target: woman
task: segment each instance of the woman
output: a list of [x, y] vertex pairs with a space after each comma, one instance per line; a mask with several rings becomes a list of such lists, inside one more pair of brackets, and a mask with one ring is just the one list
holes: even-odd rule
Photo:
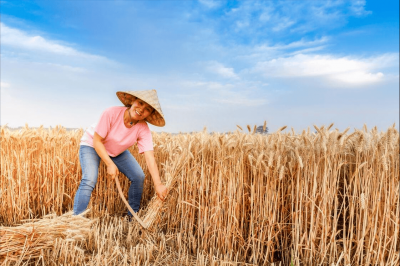
[[[151, 133], [146, 121], [157, 126], [164, 126], [165, 122], [155, 89], [145, 91], [121, 91], [117, 92], [118, 98], [126, 107], [112, 107], [105, 110], [102, 114], [97, 124], [93, 125], [86, 130], [81, 140], [79, 153], [79, 157], [82, 169], [82, 179], [74, 199], [74, 214], [77, 215], [83, 212], [87, 207], [90, 200], [91, 194], [97, 182], [99, 164], [102, 159], [107, 167], [107, 174], [114, 178], [121, 172], [128, 178], [131, 182], [128, 194], [128, 203], [135, 212], [139, 211], [144, 179], [145, 177], [143, 171], [128, 149], [137, 142], [140, 154], [144, 153], [147, 166], [152, 177], [156, 192], [159, 198], [164, 201], [168, 192], [166, 187], [161, 182], [153, 151], [153, 145]], [[128, 209], [128, 216], [132, 215]]]

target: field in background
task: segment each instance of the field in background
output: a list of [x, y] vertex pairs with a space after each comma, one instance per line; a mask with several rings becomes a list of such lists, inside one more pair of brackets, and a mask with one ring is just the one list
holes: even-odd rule
[[[93, 265], [266, 265], [279, 261], [284, 265], [399, 265], [400, 238], [399, 173], [399, 133], [393, 126], [385, 132], [378, 132], [376, 128], [369, 130], [365, 127], [350, 134], [333, 129], [317, 126], [316, 133], [305, 131], [300, 134], [278, 132], [266, 135], [238, 132], [230, 134], [209, 134], [205, 132], [174, 135], [153, 133], [156, 157], [162, 177], [174, 176], [177, 181], [151, 228], [145, 231], [135, 222], [128, 222], [122, 217], [127, 210], [118, 195], [114, 181], [106, 176], [106, 168], [101, 164], [98, 182], [89, 205], [91, 218], [99, 218], [86, 241], [80, 242], [55, 241], [52, 249], [43, 250], [41, 257], [30, 261], [48, 265], [81, 265], [85, 263]], [[16, 226], [29, 218], [39, 218], [50, 213], [62, 214], [72, 209], [74, 196], [81, 178], [81, 173], [78, 156], [79, 143], [83, 130], [71, 131], [58, 127], [51, 130], [25, 128], [19, 131], [10, 131], [6, 128], [1, 128], [0, 226]], [[131, 148], [132, 153], [147, 174], [142, 200], [142, 214], [155, 192], [142, 155], [138, 155], [138, 148]], [[0, 247], [0, 263], [13, 265], [12, 254], [3, 254]], [[119, 179], [126, 195], [128, 187], [127, 179], [121, 174]], [[19, 264], [30, 258], [21, 256]]]

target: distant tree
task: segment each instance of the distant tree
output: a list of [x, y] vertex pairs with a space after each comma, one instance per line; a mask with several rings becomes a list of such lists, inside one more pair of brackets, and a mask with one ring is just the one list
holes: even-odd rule
[[256, 133], [265, 134], [269, 133], [268, 132], [268, 128], [267, 126], [264, 132], [263, 127], [264, 126], [258, 126], [256, 129]]

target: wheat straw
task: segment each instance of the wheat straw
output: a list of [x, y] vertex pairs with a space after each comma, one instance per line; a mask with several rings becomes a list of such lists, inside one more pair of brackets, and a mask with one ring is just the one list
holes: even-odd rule
[[[315, 126], [316, 133], [304, 129], [300, 135], [293, 132], [283, 132], [285, 126], [271, 134], [249, 134], [238, 131], [229, 134], [207, 133], [206, 129], [199, 133], [173, 135], [165, 133], [153, 134], [155, 156], [162, 180], [170, 190], [166, 202], [161, 202], [156, 196], [144, 158], [135, 147], [130, 149], [146, 175], [139, 216], [148, 227], [145, 231], [136, 221], [129, 223], [121, 217], [127, 211], [113, 180], [107, 176], [105, 164], [101, 163], [97, 185], [92, 194], [90, 205], [92, 218], [101, 218], [85, 240], [78, 245], [67, 238], [55, 241], [52, 247], [28, 244], [41, 255], [29, 259], [23, 254], [6, 254], [4, 263], [20, 263], [24, 260], [36, 264], [84, 265], [264, 265], [279, 262], [284, 265], [399, 265], [400, 238], [399, 173], [399, 132], [393, 127], [381, 133], [374, 126], [369, 132], [366, 126], [349, 134], [349, 128], [342, 132], [329, 126]], [[50, 213], [62, 214], [72, 209], [74, 196], [81, 179], [81, 171], [78, 158], [79, 140], [84, 131], [67, 131], [61, 127], [46, 130], [25, 128], [19, 131], [11, 131], [3, 126], [1, 130], [1, 164], [0, 187], [0, 222], [2, 226], [15, 226], [25, 219], [41, 218]], [[118, 177], [125, 198], [129, 187], [129, 181], [122, 174]], [[22, 236], [17, 245], [22, 251], [25, 244]]]
[[63, 239], [69, 242], [83, 241], [88, 237], [91, 226], [95, 220], [91, 220], [83, 216], [89, 211], [88, 211], [76, 216], [70, 212], [61, 216], [51, 215], [44, 216], [43, 219], [35, 220], [28, 220], [24, 224], [14, 227], [0, 227], [0, 262], [6, 258], [9, 260], [17, 261], [26, 258], [32, 259], [40, 257], [44, 250], [52, 248], [57, 239]]

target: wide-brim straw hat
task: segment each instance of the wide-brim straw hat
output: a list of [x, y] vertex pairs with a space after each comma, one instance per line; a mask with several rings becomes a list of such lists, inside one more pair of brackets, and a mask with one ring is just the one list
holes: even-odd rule
[[126, 107], [130, 107], [132, 102], [135, 98], [139, 98], [154, 108], [154, 112], [144, 120], [148, 122], [153, 125], [161, 127], [165, 126], [165, 121], [158, 98], [156, 90], [145, 90], [143, 91], [118, 91], [116, 94], [119, 99]]

